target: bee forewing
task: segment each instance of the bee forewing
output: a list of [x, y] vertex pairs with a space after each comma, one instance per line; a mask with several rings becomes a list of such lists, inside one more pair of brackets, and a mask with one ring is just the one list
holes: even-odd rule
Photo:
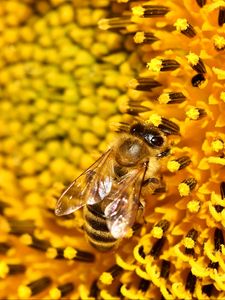
[[112, 163], [110, 157], [112, 153], [112, 149], [109, 149], [89, 168], [70, 184], [70, 185], [62, 194], [57, 202], [55, 210], [55, 214], [58, 216], [66, 215], [71, 213], [77, 210], [86, 204], [92, 205], [97, 203], [101, 201], [110, 193], [112, 185], [113, 178], [112, 173]]
[[114, 194], [109, 196], [114, 199], [110, 204], [106, 206], [104, 213], [107, 221], [107, 226], [113, 237], [117, 239], [125, 236], [127, 232], [133, 225], [135, 221], [139, 205], [139, 200], [141, 189], [142, 181], [143, 181], [147, 166], [147, 164], [145, 164], [138, 169], [137, 169], [130, 172], [123, 177], [121, 179], [118, 183], [118, 187]]

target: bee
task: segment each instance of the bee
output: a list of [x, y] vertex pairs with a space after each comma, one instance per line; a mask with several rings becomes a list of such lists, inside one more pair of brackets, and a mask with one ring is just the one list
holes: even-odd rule
[[153, 194], [155, 190], [160, 189], [161, 180], [157, 177], [160, 169], [160, 158], [169, 154], [169, 149], [167, 143], [167, 135], [176, 133], [179, 130], [172, 121], [167, 120], [161, 129], [150, 124], [137, 122], [129, 126], [122, 126], [118, 137], [109, 149], [94, 163], [68, 186], [56, 203], [55, 214], [59, 216], [70, 214], [83, 207], [84, 221], [84, 229], [90, 243], [96, 248], [101, 251], [106, 251], [114, 247], [117, 242], [127, 234], [129, 229], [134, 225], [139, 210], [143, 208], [144, 204], [140, 197], [143, 191], [148, 194]]

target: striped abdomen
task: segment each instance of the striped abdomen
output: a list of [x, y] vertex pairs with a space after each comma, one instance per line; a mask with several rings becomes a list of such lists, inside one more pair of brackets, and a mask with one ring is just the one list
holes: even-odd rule
[[116, 244], [117, 240], [113, 237], [109, 231], [106, 223], [106, 219], [103, 214], [99, 205], [95, 204], [96, 205], [86, 205], [84, 208], [84, 215], [85, 223], [84, 228], [86, 232], [89, 242], [96, 248], [101, 251], [106, 251], [111, 249]]

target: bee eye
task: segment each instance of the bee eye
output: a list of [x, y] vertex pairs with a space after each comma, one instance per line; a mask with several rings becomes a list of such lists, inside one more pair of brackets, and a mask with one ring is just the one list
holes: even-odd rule
[[163, 145], [164, 141], [163, 137], [159, 136], [161, 135], [155, 135], [157, 136], [152, 136], [151, 141], [152, 146], [159, 147]]

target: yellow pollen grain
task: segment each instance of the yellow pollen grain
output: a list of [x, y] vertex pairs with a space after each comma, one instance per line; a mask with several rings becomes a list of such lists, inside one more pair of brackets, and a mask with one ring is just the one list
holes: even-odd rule
[[220, 93], [220, 99], [225, 102], [225, 92], [224, 91]]
[[153, 72], [159, 73], [161, 69], [162, 65], [162, 60], [157, 58], [152, 59], [147, 65], [146, 65], [149, 70]]
[[177, 31], [179, 32], [184, 31], [187, 29], [189, 25], [187, 20], [183, 18], [178, 18], [176, 22], [174, 23], [174, 27], [175, 26]]
[[186, 248], [190, 249], [194, 248], [195, 244], [194, 240], [192, 238], [188, 237], [186, 237], [185, 239], [184, 237], [183, 244]]
[[9, 272], [9, 268], [7, 264], [5, 262], [1, 261], [0, 264], [0, 278], [2, 278], [2, 279], [6, 277]]
[[190, 200], [192, 201], [188, 202], [187, 206], [188, 210], [192, 213], [197, 213], [199, 211], [200, 207], [200, 202], [197, 200]]
[[189, 185], [188, 185], [185, 183], [180, 183], [178, 187], [178, 189], [180, 196], [188, 196], [190, 193], [190, 189]]
[[108, 272], [103, 272], [100, 277], [101, 278], [99, 278], [102, 283], [106, 285], [108, 285], [112, 284], [113, 279], [112, 275]]
[[20, 237], [20, 241], [24, 244], [27, 245], [31, 245], [33, 241], [32, 242], [32, 237], [28, 234], [24, 234]]
[[66, 247], [63, 254], [65, 258], [69, 259], [70, 260], [74, 259], [76, 256], [77, 252], [74, 248], [70, 247]]
[[156, 114], [152, 114], [149, 118], [148, 122], [151, 122], [154, 126], [158, 127], [161, 123], [162, 119], [160, 115]]
[[20, 287], [19, 285], [18, 291], [18, 295], [20, 299], [29, 299], [31, 297], [32, 293], [31, 289], [27, 286], [23, 285], [21, 285]]
[[213, 151], [218, 152], [224, 149], [224, 145], [223, 141], [222, 141], [218, 139], [213, 141], [212, 140], [211, 146]]
[[162, 238], [163, 234], [163, 231], [161, 227], [157, 226], [155, 226], [152, 230], [151, 232], [153, 237], [158, 239]]
[[211, 156], [212, 157], [208, 157], [208, 161], [209, 163], [213, 163], [221, 165], [223, 165], [224, 167], [225, 163], [225, 159], [223, 158]]
[[61, 298], [61, 292], [58, 288], [54, 288], [50, 290], [49, 294], [51, 298], [51, 299], [56, 300]]
[[46, 252], [46, 256], [51, 259], [54, 259], [57, 255], [58, 254], [56, 249], [52, 247], [48, 248]]
[[144, 15], [145, 9], [141, 6], [136, 6], [132, 8], [132, 12], [134, 16], [140, 17]]
[[161, 94], [158, 98], [158, 102], [161, 104], [165, 104], [169, 103], [170, 99], [169, 94], [168, 93], [165, 93]]
[[191, 108], [186, 112], [186, 116], [190, 119], [193, 120], [197, 120], [199, 117], [199, 112], [197, 108], [193, 107]]
[[194, 53], [190, 52], [186, 57], [188, 59], [188, 63], [192, 65], [193, 66], [197, 65], [199, 61], [199, 56]]
[[225, 38], [222, 36], [217, 35], [213, 37], [214, 41], [214, 45], [219, 49], [223, 49], [225, 46]]
[[145, 39], [145, 35], [144, 32], [137, 32], [134, 37], [135, 44], [136, 43], [138, 44], [143, 43], [144, 39]]
[[175, 172], [179, 170], [180, 166], [179, 162], [172, 160], [173, 161], [168, 161], [167, 165], [167, 169], [171, 172]]

